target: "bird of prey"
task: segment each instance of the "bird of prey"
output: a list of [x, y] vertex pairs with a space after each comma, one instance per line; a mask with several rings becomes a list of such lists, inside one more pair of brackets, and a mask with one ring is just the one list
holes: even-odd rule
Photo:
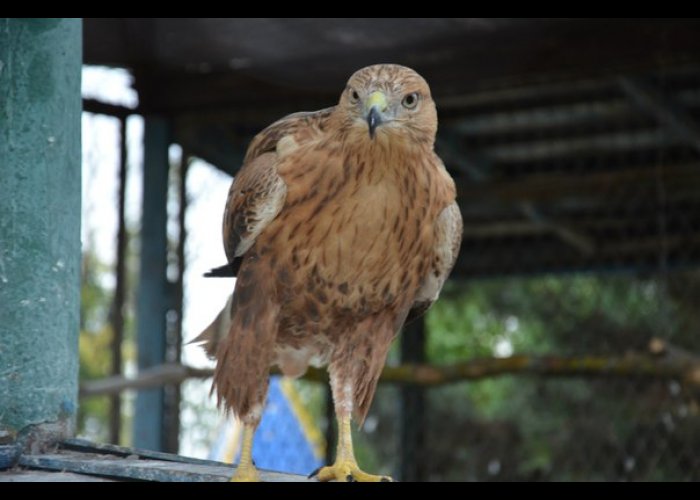
[[238, 276], [232, 298], [213, 325], [197, 338], [217, 361], [214, 378], [219, 404], [232, 411], [244, 424], [241, 459], [232, 481], [255, 481], [260, 478], [251, 457], [252, 440], [265, 403], [270, 366], [277, 365], [286, 376], [299, 377], [310, 366], [328, 366], [339, 433], [336, 461], [312, 474], [320, 481], [383, 481], [391, 478], [366, 473], [359, 468], [353, 453], [351, 418], [364, 422], [390, 345], [405, 321], [421, 315], [436, 299], [455, 262], [461, 241], [462, 219], [455, 198], [455, 185], [434, 149], [438, 115], [427, 82], [413, 69], [389, 63], [364, 67], [351, 76], [336, 106], [315, 112], [293, 113], [261, 131], [253, 140], [228, 193], [223, 222], [223, 238], [228, 264], [212, 270], [208, 276]]

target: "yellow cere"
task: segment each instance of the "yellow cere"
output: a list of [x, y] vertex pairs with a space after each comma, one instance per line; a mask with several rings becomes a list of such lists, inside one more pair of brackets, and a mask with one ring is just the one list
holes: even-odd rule
[[371, 108], [376, 106], [380, 111], [385, 111], [387, 108], [387, 102], [385, 94], [379, 91], [374, 91], [369, 97], [366, 104], [366, 109], [368, 112]]

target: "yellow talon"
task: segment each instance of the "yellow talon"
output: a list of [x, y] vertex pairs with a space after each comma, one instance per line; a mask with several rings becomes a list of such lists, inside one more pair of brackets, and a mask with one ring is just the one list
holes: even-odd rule
[[260, 482], [260, 477], [258, 472], [255, 466], [251, 465], [239, 465], [236, 470], [233, 476], [231, 477], [230, 482]]
[[320, 482], [325, 482], [334, 480], [340, 482], [390, 482], [394, 480], [387, 476], [373, 475], [362, 471], [354, 460], [345, 459], [337, 461], [332, 465], [323, 467], [313, 474]]
[[315, 477], [320, 481], [325, 482], [334, 480], [341, 482], [393, 482], [392, 477], [368, 474], [360, 469], [355, 459], [353, 449], [350, 422], [350, 416], [338, 417], [338, 449], [335, 463], [333, 465], [322, 467], [312, 473], [309, 477]]

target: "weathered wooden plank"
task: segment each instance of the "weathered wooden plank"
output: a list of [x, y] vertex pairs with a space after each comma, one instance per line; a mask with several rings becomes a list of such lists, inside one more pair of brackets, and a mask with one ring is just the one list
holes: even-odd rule
[[0, 482], [114, 482], [114, 480], [106, 478], [67, 472], [60, 472], [36, 470], [15, 470], [0, 473]]
[[19, 446], [15, 444], [9, 445], [0, 445], [0, 470], [6, 469], [13, 466], [16, 462], [19, 457], [21, 450]]
[[150, 459], [175, 462], [222, 467], [230, 467], [230, 464], [220, 462], [189, 457], [168, 453], [134, 448], [130, 448], [104, 443], [95, 443], [87, 440], [76, 438], [71, 438], [60, 443], [61, 448], [74, 451], [86, 453], [93, 453], [105, 455], [114, 455], [120, 457], [137, 457], [141, 459]]
[[[234, 469], [229, 466], [214, 466], [158, 460], [141, 460], [137, 456], [121, 458], [106, 457], [92, 454], [78, 453], [60, 453], [62, 454], [27, 455], [20, 458], [19, 464], [24, 467], [87, 474], [126, 480], [169, 482], [224, 482], [229, 480]], [[266, 482], [292, 482], [309, 481], [305, 477], [294, 475], [260, 470], [260, 475], [262, 480]]]

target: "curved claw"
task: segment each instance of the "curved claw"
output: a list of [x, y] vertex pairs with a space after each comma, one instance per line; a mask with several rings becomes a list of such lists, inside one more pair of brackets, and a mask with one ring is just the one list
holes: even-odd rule
[[308, 475], [307, 478], [310, 479], [318, 475], [318, 474], [324, 466], [320, 466]]
[[310, 474], [308, 478], [316, 477], [318, 481], [325, 482], [334, 480], [340, 482], [393, 482], [392, 478], [388, 476], [372, 475], [361, 470], [356, 463], [349, 461], [341, 461], [329, 466], [320, 467]]

